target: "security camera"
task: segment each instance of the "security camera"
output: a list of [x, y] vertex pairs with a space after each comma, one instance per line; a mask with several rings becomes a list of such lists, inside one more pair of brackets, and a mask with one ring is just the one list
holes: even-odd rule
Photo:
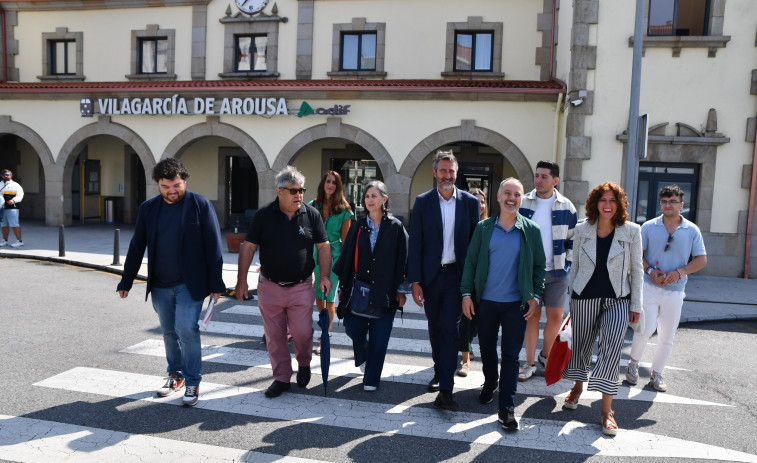
[[576, 107], [580, 105], [584, 102], [583, 98], [577, 98], [579, 99], [571, 100], [570, 103], [572, 106]]

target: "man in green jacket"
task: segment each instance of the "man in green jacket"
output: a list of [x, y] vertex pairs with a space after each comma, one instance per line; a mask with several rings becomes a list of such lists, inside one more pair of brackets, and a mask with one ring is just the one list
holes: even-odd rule
[[[514, 399], [518, 383], [519, 363], [519, 352], [523, 342], [528, 319], [535, 313], [543, 293], [546, 270], [546, 263], [540, 230], [537, 224], [518, 213], [523, 198], [523, 187], [520, 181], [509, 177], [500, 184], [497, 197], [500, 207], [500, 214], [480, 222], [476, 227], [469, 246], [461, 282], [461, 291], [463, 299], [463, 315], [470, 319], [473, 314], [478, 314], [479, 328], [479, 339], [485, 382], [479, 397], [480, 402], [486, 404], [492, 402], [494, 393], [500, 385], [498, 419], [505, 431], [515, 431], [519, 427], [514, 412]], [[496, 347], [500, 326], [502, 327], [501, 360], [501, 383], [497, 370], [497, 356]]]

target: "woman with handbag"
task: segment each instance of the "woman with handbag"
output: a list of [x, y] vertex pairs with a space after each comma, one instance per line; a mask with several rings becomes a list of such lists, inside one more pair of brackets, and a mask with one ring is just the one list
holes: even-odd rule
[[[319, 211], [322, 217], [331, 248], [332, 260], [332, 266], [337, 260], [341, 252], [343, 242], [350, 227], [353, 213], [343, 193], [343, 186], [340, 175], [334, 171], [327, 171], [318, 186], [316, 199], [308, 203]], [[335, 314], [335, 302], [338, 283], [337, 276], [331, 271], [330, 278], [332, 285], [332, 290], [327, 294], [322, 294], [322, 288], [316, 287], [316, 305], [320, 313], [326, 307], [329, 314], [329, 333]], [[317, 264], [314, 270], [314, 275], [321, 275]], [[320, 355], [320, 345], [316, 351], [316, 355]], [[328, 335], [328, 333], [321, 333], [321, 336]], [[314, 257], [317, 252], [314, 248]]]
[[364, 187], [363, 202], [368, 214], [354, 223], [348, 234], [340, 256], [333, 268], [340, 281], [340, 299], [337, 311], [338, 318], [344, 318], [345, 332], [352, 339], [356, 366], [360, 366], [364, 372], [363, 385], [365, 391], [375, 391], [379, 385], [385, 357], [396, 311], [404, 306], [406, 295], [398, 291], [406, 276], [408, 234], [400, 221], [389, 213], [389, 200], [386, 185], [380, 181], [371, 181]]
[[[584, 382], [588, 380], [588, 390], [602, 392], [601, 421], [603, 434], [615, 436], [619, 429], [612, 408], [612, 401], [618, 390], [619, 364], [624, 337], [629, 323], [638, 323], [642, 307], [642, 286], [643, 278], [641, 233], [639, 225], [628, 221], [627, 207], [628, 203], [624, 190], [614, 183], [606, 182], [593, 189], [587, 199], [585, 207], [587, 220], [576, 227], [574, 234], [574, 256], [570, 279], [571, 297], [570, 306], [573, 346], [571, 359], [563, 373], [564, 378], [574, 380], [575, 384], [566, 398], [563, 407], [572, 410], [577, 409]], [[598, 337], [600, 341], [597, 362], [590, 374], [592, 352]]]

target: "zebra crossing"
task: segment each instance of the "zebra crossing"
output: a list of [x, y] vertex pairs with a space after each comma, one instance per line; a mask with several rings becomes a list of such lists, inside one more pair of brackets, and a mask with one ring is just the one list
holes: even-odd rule
[[[232, 371], [253, 370], [264, 382], [241, 384], [219, 380], [229, 375], [206, 373], [201, 386], [200, 401], [192, 412], [200, 414], [221, 413], [292, 424], [306, 424], [322, 433], [355, 433], [429, 440], [427, 445], [449, 442], [471, 445], [495, 455], [507, 449], [537, 450], [590, 456], [695, 459], [722, 461], [757, 462], [757, 456], [717, 446], [658, 434], [643, 429], [623, 429], [614, 440], [601, 435], [599, 423], [571, 418], [570, 413], [558, 412], [546, 419], [523, 415], [524, 407], [515, 409], [521, 428], [516, 434], [505, 434], [496, 421], [496, 405], [451, 413], [435, 409], [425, 387], [433, 375], [424, 317], [415, 307], [396, 319], [379, 393], [364, 393], [358, 386], [362, 374], [351, 357], [351, 341], [336, 322], [331, 336], [330, 393], [324, 397], [319, 377], [321, 357], [314, 356], [311, 364], [314, 380], [305, 391], [296, 387], [274, 400], [262, 395], [270, 379], [270, 359], [259, 340], [263, 332], [256, 301], [240, 304], [228, 301], [220, 304], [203, 338], [203, 360], [206, 371]], [[213, 445], [7, 415], [0, 415], [0, 459], [19, 461], [159, 461], [188, 457], [193, 461], [325, 461], [314, 451], [312, 460], [237, 448], [233, 444]], [[158, 399], [154, 391], [164, 381], [157, 371], [121, 371], [80, 365], [57, 373], [33, 384], [32, 388], [70, 394], [73, 401], [82, 394], [116, 399], [142, 407], [181, 407], [180, 394]], [[730, 404], [621, 386], [616, 401], [684, 407], [718, 410], [734, 406]], [[518, 386], [518, 394], [530, 401], [552, 397], [559, 406], [571, 386], [566, 380], [548, 387], [540, 376]], [[165, 354], [159, 334], [134, 344], [122, 346], [118, 354], [130, 359], [163, 359]], [[455, 392], [476, 397], [483, 380], [478, 361], [467, 378], [455, 377]], [[600, 394], [587, 391], [580, 397], [583, 405], [602, 399]], [[689, 371], [676, 365], [677, 371]]]

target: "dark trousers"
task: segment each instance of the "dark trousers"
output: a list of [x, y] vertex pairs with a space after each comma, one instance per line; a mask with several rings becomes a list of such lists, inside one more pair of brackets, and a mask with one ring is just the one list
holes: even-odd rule
[[355, 365], [358, 366], [365, 362], [365, 369], [363, 384], [369, 386], [378, 387], [380, 380], [395, 315], [395, 311], [387, 310], [386, 315], [373, 319], [350, 314], [344, 317], [345, 332], [353, 340], [353, 349], [355, 360]]
[[[527, 323], [521, 310], [521, 302], [499, 303], [481, 299], [476, 308], [479, 324], [479, 342], [485, 380], [486, 384], [496, 384], [499, 378], [499, 411], [514, 407], [514, 400], [518, 383], [519, 365], [519, 353], [524, 340]], [[499, 376], [497, 370], [497, 340], [500, 328], [502, 328], [501, 355], [501, 370]]]
[[424, 309], [428, 322], [428, 327], [435, 372], [440, 382], [440, 390], [452, 392], [454, 384], [454, 375], [457, 368], [458, 356], [458, 348], [460, 340], [459, 326], [462, 314], [462, 299], [460, 291], [460, 278], [456, 266], [440, 268], [436, 276], [428, 286], [422, 287], [425, 299]]

